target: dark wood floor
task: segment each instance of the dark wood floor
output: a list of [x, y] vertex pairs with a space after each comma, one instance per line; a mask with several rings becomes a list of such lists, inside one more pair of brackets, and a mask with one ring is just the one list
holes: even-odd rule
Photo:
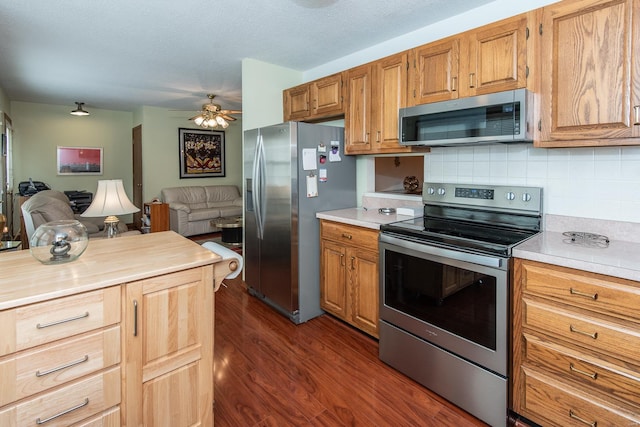
[[225, 283], [215, 295], [215, 427], [320, 426], [449, 426], [461, 427], [486, 425], [379, 361], [377, 341], [328, 315], [324, 315], [297, 326], [254, 297], [249, 296], [242, 281], [236, 279]]

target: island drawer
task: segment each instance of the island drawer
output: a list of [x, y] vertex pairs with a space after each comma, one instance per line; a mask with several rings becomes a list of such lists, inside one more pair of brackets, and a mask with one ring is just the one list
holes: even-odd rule
[[39, 303], [24, 306], [0, 312], [0, 356], [30, 348], [43, 344], [120, 322], [120, 287], [116, 286], [99, 290], [51, 300]]
[[3, 380], [3, 386], [0, 390], [0, 406], [2, 406], [71, 381], [114, 365], [120, 363], [120, 326], [116, 325], [106, 329], [75, 336], [70, 338], [18, 353], [0, 359], [0, 376]]
[[56, 389], [7, 407], [0, 411], [0, 426], [23, 426], [44, 424], [48, 427], [55, 426], [67, 426], [97, 414], [120, 403], [120, 367], [115, 367], [106, 371]]

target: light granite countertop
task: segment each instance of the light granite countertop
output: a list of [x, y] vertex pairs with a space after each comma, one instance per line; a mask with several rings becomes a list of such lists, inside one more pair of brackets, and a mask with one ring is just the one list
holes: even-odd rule
[[[617, 277], [633, 280], [640, 281], [640, 224], [611, 221], [593, 220], [549, 215], [545, 220], [545, 231], [524, 242], [513, 249], [513, 256], [520, 258]], [[571, 243], [569, 237], [562, 235], [566, 231], [588, 232], [607, 236], [610, 241], [607, 247]]]
[[317, 218], [373, 229], [380, 229], [380, 225], [410, 219], [412, 216], [399, 215], [394, 213], [389, 215], [379, 213], [377, 208], [368, 209], [360, 208], [349, 208], [345, 209], [335, 210], [315, 213]]

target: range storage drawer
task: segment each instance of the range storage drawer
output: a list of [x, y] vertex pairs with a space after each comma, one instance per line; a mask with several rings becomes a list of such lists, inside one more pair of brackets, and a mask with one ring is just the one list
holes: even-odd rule
[[546, 334], [552, 334], [591, 351], [599, 352], [623, 360], [628, 360], [640, 365], [640, 331], [626, 328], [622, 325], [593, 317], [586, 317], [579, 314], [567, 311], [529, 300], [523, 298], [524, 310], [523, 327], [534, 329]]
[[[568, 426], [609, 426], [613, 427], [639, 425], [640, 421], [640, 415], [609, 404], [582, 393], [535, 371], [523, 367], [524, 387], [524, 408], [523, 415], [528, 416], [530, 411], [534, 414], [543, 414], [546, 421], [541, 424], [545, 425]], [[537, 417], [537, 422], [541, 422]]]
[[526, 356], [527, 364], [543, 370], [554, 378], [564, 378], [595, 394], [615, 398], [624, 403], [634, 404], [640, 413], [640, 373], [601, 360], [562, 346], [557, 344], [548, 342], [528, 334], [524, 334], [524, 348]]
[[558, 302], [612, 316], [640, 321], [640, 288], [637, 283], [632, 281], [585, 272], [577, 272], [568, 268], [558, 267], [551, 269], [546, 266], [527, 261], [522, 269], [524, 292], [548, 298]]
[[0, 330], [7, 333], [0, 333], [0, 356], [29, 348], [120, 322], [120, 287], [116, 286], [99, 290], [56, 299], [0, 312]]

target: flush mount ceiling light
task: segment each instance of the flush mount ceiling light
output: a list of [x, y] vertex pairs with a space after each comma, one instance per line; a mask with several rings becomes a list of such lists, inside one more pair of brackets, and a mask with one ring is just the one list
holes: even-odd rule
[[77, 108], [70, 113], [71, 115], [80, 116], [87, 116], [91, 114], [83, 109], [82, 106], [85, 104], [82, 102], [75, 102], [77, 106]]
[[202, 111], [196, 116], [190, 118], [189, 120], [193, 120], [198, 126], [205, 128], [215, 128], [219, 126], [225, 129], [229, 126], [229, 121], [234, 121], [237, 119], [228, 114], [240, 114], [241, 110], [223, 110], [219, 104], [214, 104], [213, 101], [215, 95], [211, 94], [207, 94], [211, 102], [202, 105]]

